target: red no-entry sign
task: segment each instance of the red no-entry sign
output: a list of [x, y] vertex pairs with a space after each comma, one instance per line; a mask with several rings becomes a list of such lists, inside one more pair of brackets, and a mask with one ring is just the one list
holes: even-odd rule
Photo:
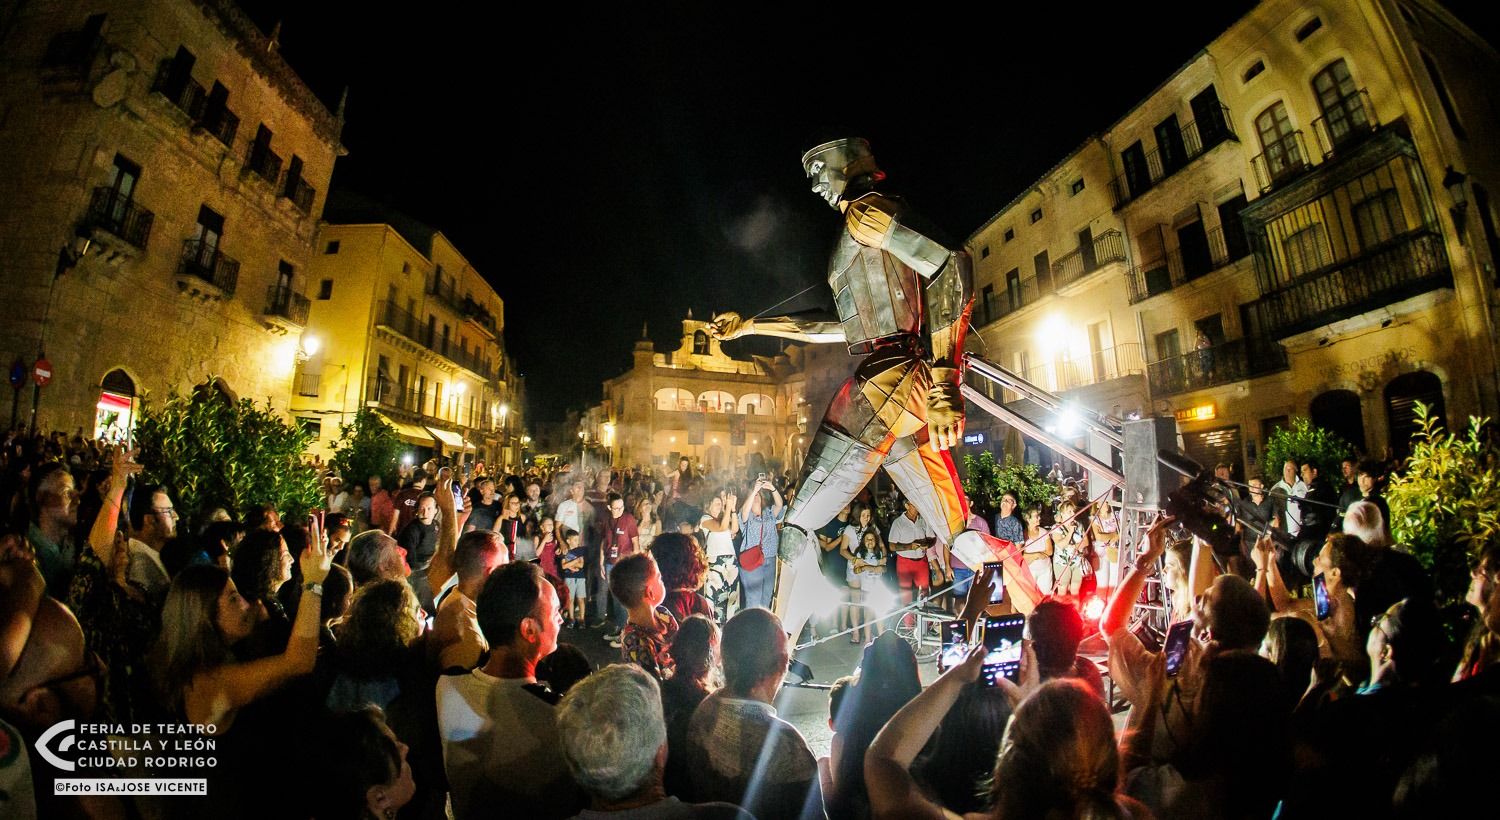
[[53, 374], [51, 362], [44, 358], [39, 358], [34, 365], [32, 375], [35, 382], [38, 386], [46, 386], [51, 380]]

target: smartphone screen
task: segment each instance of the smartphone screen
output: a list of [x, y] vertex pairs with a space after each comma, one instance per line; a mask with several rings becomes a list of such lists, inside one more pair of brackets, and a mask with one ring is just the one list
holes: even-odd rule
[[968, 653], [968, 647], [966, 629], [967, 623], [962, 620], [951, 620], [943, 622], [942, 635], [942, 647], [938, 658], [937, 667], [939, 671], [947, 670], [963, 663]]
[[1004, 588], [1003, 573], [1001, 569], [1001, 562], [986, 562], [983, 566], [984, 571], [988, 572], [993, 569], [991, 585], [988, 603], [993, 605], [1003, 602]]
[[[984, 634], [984, 644], [986, 651], [984, 662], [985, 668], [995, 667], [995, 673], [1014, 681], [1018, 680], [1025, 624], [1025, 615], [986, 616]], [[983, 686], [994, 686], [994, 679], [985, 680], [982, 669]]]
[[1330, 602], [1324, 574], [1319, 572], [1313, 579], [1313, 586], [1316, 619], [1325, 620], [1330, 616], [1331, 612]]
[[1192, 635], [1193, 621], [1190, 619], [1171, 624], [1165, 640], [1164, 650], [1166, 654], [1165, 668], [1166, 674], [1170, 677], [1177, 675], [1186, 656], [1189, 641]]

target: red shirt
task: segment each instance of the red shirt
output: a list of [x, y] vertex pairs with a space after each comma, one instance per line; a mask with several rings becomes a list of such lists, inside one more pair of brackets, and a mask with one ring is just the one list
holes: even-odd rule
[[629, 556], [635, 552], [635, 539], [638, 535], [638, 529], [637, 522], [633, 515], [627, 512], [616, 518], [611, 519], [607, 522], [604, 543], [605, 554], [607, 563], [614, 563], [621, 558]]
[[389, 531], [392, 516], [394, 512], [394, 505], [390, 493], [384, 489], [380, 489], [371, 498], [370, 525], [376, 528]]

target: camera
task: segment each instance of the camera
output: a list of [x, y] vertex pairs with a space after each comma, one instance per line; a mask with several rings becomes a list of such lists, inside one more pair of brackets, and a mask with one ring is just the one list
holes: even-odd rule
[[1232, 498], [1213, 478], [1211, 471], [1205, 469], [1181, 487], [1168, 495], [1164, 508], [1166, 514], [1173, 517], [1188, 532], [1208, 543], [1217, 555], [1230, 556], [1239, 554], [1235, 530], [1228, 516], [1232, 506]]

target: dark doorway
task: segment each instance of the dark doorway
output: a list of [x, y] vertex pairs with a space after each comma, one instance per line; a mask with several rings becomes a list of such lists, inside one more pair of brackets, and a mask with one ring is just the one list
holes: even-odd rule
[[1313, 424], [1336, 434], [1352, 445], [1361, 453], [1368, 452], [1360, 400], [1358, 394], [1350, 390], [1329, 390], [1315, 397], [1311, 403], [1309, 413]]
[[1427, 371], [1418, 371], [1397, 377], [1388, 384], [1384, 391], [1389, 433], [1389, 445], [1397, 458], [1405, 458], [1410, 452], [1410, 438], [1418, 429], [1416, 405], [1419, 401], [1429, 407], [1429, 415], [1437, 420], [1437, 424], [1446, 427], [1446, 414], [1441, 381], [1437, 376]]
[[1190, 280], [1210, 272], [1214, 266], [1204, 225], [1200, 219], [1178, 229], [1177, 233], [1183, 269], [1184, 279]]

